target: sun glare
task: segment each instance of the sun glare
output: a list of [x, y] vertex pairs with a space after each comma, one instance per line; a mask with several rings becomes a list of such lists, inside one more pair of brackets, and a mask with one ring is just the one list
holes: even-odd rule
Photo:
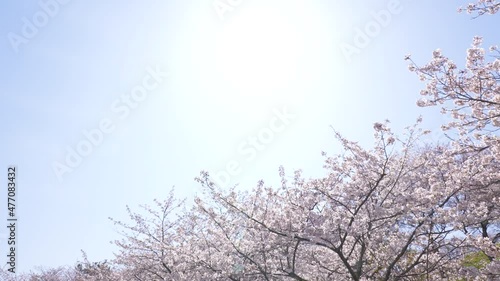
[[260, 10], [240, 14], [225, 25], [217, 39], [216, 59], [217, 63], [216, 70], [220, 75], [221, 82], [225, 85], [226, 93], [221, 93], [223, 100], [232, 100], [237, 99], [244, 100], [251, 108], [263, 103], [269, 104], [276, 100], [285, 98], [282, 93], [296, 77], [299, 60], [302, 51], [300, 43], [301, 38], [290, 19], [270, 11]]

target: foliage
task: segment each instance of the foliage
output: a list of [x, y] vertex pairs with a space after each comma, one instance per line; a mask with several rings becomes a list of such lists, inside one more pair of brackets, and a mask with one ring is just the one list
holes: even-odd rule
[[479, 252], [471, 253], [465, 256], [463, 262], [462, 260], [462, 265], [466, 267], [473, 267], [478, 269], [482, 269], [490, 263], [490, 260], [488, 256], [483, 252], [481, 251], [477, 251]]

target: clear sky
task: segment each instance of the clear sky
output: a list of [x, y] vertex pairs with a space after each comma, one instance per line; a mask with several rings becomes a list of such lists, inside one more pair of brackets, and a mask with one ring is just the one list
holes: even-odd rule
[[[465, 14], [457, 14], [456, 9], [467, 1], [394, 0], [362, 1], [292, 0], [215, 0], [195, 1], [150, 0], [138, 1], [20, 0], [3, 2], [0, 14], [0, 94], [2, 107], [0, 111], [0, 180], [2, 184], [0, 206], [0, 259], [5, 265], [7, 246], [7, 166], [17, 165], [17, 252], [19, 270], [26, 271], [38, 266], [72, 265], [80, 256], [80, 248], [94, 261], [112, 258], [115, 247], [108, 242], [120, 237], [108, 217], [126, 220], [125, 205], [134, 209], [157, 198], [164, 198], [173, 185], [179, 197], [191, 198], [200, 189], [194, 179], [202, 169], [215, 174], [222, 185], [239, 183], [243, 187], [252, 187], [260, 178], [269, 183], [277, 182], [280, 164], [290, 172], [301, 167], [307, 177], [323, 175], [321, 151], [339, 153], [330, 125], [349, 138], [370, 146], [373, 122], [390, 119], [397, 132], [423, 114], [425, 127], [436, 128], [444, 121], [435, 109], [420, 109], [415, 104], [423, 85], [408, 69], [403, 57], [410, 52], [416, 62], [423, 64], [431, 58], [432, 50], [440, 48], [461, 66], [474, 35], [484, 35], [486, 46], [498, 42], [499, 18], [485, 16], [475, 20]], [[358, 30], [369, 33], [364, 41]]]

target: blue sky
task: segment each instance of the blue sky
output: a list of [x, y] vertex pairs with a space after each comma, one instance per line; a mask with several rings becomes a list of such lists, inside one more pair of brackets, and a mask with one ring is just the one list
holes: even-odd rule
[[[278, 166], [283, 165], [289, 171], [301, 168], [307, 177], [323, 175], [321, 151], [340, 153], [330, 126], [365, 145], [371, 144], [373, 122], [390, 119], [397, 132], [423, 114], [425, 127], [436, 129], [444, 120], [435, 109], [419, 109], [415, 104], [423, 85], [408, 69], [403, 56], [410, 52], [416, 62], [423, 64], [431, 58], [432, 50], [440, 48], [461, 66], [474, 35], [484, 35], [486, 45], [498, 44], [498, 18], [485, 16], [475, 20], [465, 14], [457, 14], [455, 9], [465, 1], [362, 1], [284, 1], [243, 0], [223, 13], [214, 8], [214, 1], [86, 1], [71, 0], [7, 1], [0, 12], [0, 71], [1, 119], [0, 165], [4, 170], [1, 182], [6, 183], [7, 165], [18, 166], [18, 266], [23, 272], [37, 266], [72, 265], [80, 256], [80, 249], [85, 250], [91, 260], [110, 259], [115, 248], [108, 242], [120, 237], [108, 217], [126, 220], [125, 205], [133, 208], [166, 196], [173, 185], [179, 197], [191, 198], [200, 187], [193, 179], [204, 169], [224, 180], [224, 173], [234, 172], [227, 183], [250, 187], [260, 179], [276, 183]], [[357, 28], [363, 30], [375, 22], [374, 13], [388, 11], [388, 5], [397, 5], [397, 12], [392, 15], [357, 53], [347, 58], [340, 46], [354, 45]], [[74, 168], [67, 165], [68, 149], [75, 150], [89, 151]], [[5, 258], [7, 232], [0, 230], [0, 261]], [[102, 138], [96, 137], [95, 145], [87, 142], [84, 132], [102, 131]], [[0, 206], [0, 219], [6, 224], [7, 210], [4, 190]], [[54, 165], [68, 168], [65, 173], [54, 171]], [[13, 36], [23, 36], [22, 43], [12, 43]], [[38, 30], [28, 30], [26, 19]], [[127, 102], [133, 94], [140, 98]]]

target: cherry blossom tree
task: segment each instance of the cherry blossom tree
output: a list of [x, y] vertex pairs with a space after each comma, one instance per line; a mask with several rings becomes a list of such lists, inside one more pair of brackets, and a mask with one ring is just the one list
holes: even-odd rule
[[[247, 196], [218, 189], [205, 173], [199, 180], [211, 191], [211, 203], [219, 208], [205, 207], [203, 201], [199, 201], [200, 211], [216, 224], [231, 247], [249, 265], [242, 268], [242, 276], [260, 276], [262, 280], [365, 280], [383, 280], [432, 278], [432, 280], [457, 278], [463, 256], [473, 250], [475, 228], [488, 218], [497, 222], [499, 217], [486, 209], [463, 209], [464, 193], [470, 189], [485, 189], [497, 183], [482, 178], [491, 171], [498, 171], [498, 163], [491, 163], [487, 170], [477, 172], [472, 165], [466, 170], [464, 163], [473, 159], [457, 159], [448, 151], [441, 149], [420, 151], [414, 146], [417, 140], [415, 128], [410, 130], [406, 140], [396, 138], [385, 125], [377, 123], [375, 127], [377, 136], [375, 148], [367, 151], [355, 143], [338, 136], [347, 154], [327, 158], [326, 163], [328, 174], [325, 178], [306, 181], [300, 175], [300, 171], [296, 171], [293, 182], [289, 184], [281, 168], [282, 185], [281, 189], [265, 188], [262, 183]], [[240, 226], [238, 230], [239, 235], [233, 235], [236, 224]], [[252, 242], [252, 238], [262, 238]]]
[[[498, 191], [500, 184], [500, 162], [492, 160], [488, 150], [457, 156], [451, 147], [420, 147], [419, 138], [426, 133], [416, 125], [407, 129], [406, 135], [399, 137], [392, 133], [387, 123], [375, 123], [375, 147], [367, 149], [336, 134], [344, 150], [343, 154], [325, 157], [325, 177], [305, 180], [297, 170], [291, 180], [286, 176], [284, 168], [280, 168], [281, 188], [267, 187], [262, 181], [251, 191], [239, 191], [235, 188], [224, 190], [214, 184], [204, 171], [197, 180], [201, 183], [204, 193], [196, 198], [194, 207], [175, 217], [170, 216], [173, 210], [182, 206], [171, 197], [157, 206], [159, 211], [146, 207], [152, 220], [130, 213], [137, 225], [129, 226], [119, 223], [131, 232], [125, 232], [126, 238], [117, 244], [123, 249], [116, 258], [136, 280], [413, 280], [457, 280], [463, 276], [496, 278], [494, 260], [498, 259], [499, 248], [492, 242], [498, 234]], [[489, 263], [480, 270], [466, 265], [463, 260], [479, 251], [485, 254]]]
[[108, 261], [94, 262], [90, 262], [87, 257], [86, 253], [82, 250], [83, 261], [78, 261], [74, 267], [62, 266], [51, 268], [39, 267], [27, 273], [13, 274], [11, 272], [0, 270], [0, 280], [5, 281], [119, 281], [132, 280], [123, 278], [124, 275]]
[[67, 278], [64, 280], [79, 281], [96, 281], [100, 280], [115, 281], [121, 281], [126, 279], [121, 278], [123, 274], [114, 267], [112, 263], [106, 260], [97, 262], [91, 262], [89, 261], [86, 253], [82, 250], [83, 261], [77, 262], [76, 266], [68, 271], [72, 273], [72, 278]]
[[129, 224], [110, 218], [114, 223], [122, 228], [123, 239], [114, 241], [121, 251], [116, 254], [116, 258], [114, 262], [122, 268], [122, 274], [129, 280], [169, 280], [177, 276], [177, 272], [182, 271], [179, 264], [181, 263], [177, 257], [176, 252], [181, 252], [182, 244], [180, 244], [180, 238], [182, 234], [179, 229], [180, 219], [174, 212], [179, 210], [184, 201], [179, 201], [174, 198], [173, 188], [168, 197], [163, 201], [155, 200], [156, 208], [146, 205], [141, 206], [146, 214], [133, 213], [127, 206], [127, 211], [132, 224]]
[[[470, 168], [476, 173], [484, 174], [482, 178], [478, 181], [464, 179], [469, 188], [462, 190], [456, 197], [457, 206], [461, 205], [457, 222], [464, 225], [464, 234], [479, 233], [478, 237], [472, 238], [471, 245], [477, 249], [477, 254], [486, 256], [488, 261], [487, 265], [483, 267], [483, 272], [475, 272], [473, 276], [489, 276], [489, 278], [500, 278], [500, 265], [498, 251], [498, 246], [500, 241], [499, 222], [499, 205], [500, 191], [499, 172], [498, 168], [490, 169], [492, 163], [498, 163], [500, 152], [500, 51], [496, 45], [489, 47], [487, 51], [482, 46], [482, 37], [475, 36], [472, 45], [466, 52], [466, 61], [465, 68], [459, 69], [453, 61], [444, 55], [440, 49], [434, 50], [432, 62], [419, 67], [409, 56], [405, 57], [410, 61], [409, 69], [417, 74], [421, 80], [426, 82], [426, 88], [420, 92], [425, 97], [416, 103], [420, 106], [442, 106], [442, 114], [447, 114], [453, 119], [450, 123], [444, 124], [442, 128], [447, 131], [452, 130], [456, 132], [453, 143], [453, 154], [455, 158], [463, 166]], [[500, 9], [500, 2], [496, 0], [481, 0], [474, 3], [468, 4], [466, 8], [459, 8], [460, 12], [465, 11], [475, 17], [496, 14]], [[459, 176], [460, 169], [454, 173]]]
[[[444, 130], [457, 129], [459, 137], [457, 147], [463, 149], [472, 146], [481, 149], [488, 148], [492, 150], [493, 155], [500, 155], [500, 147], [498, 135], [500, 124], [500, 51], [496, 45], [489, 47], [488, 53], [482, 46], [482, 37], [475, 36], [472, 45], [466, 52], [466, 65], [465, 69], [459, 69], [454, 61], [443, 55], [440, 49], [434, 50], [432, 62], [419, 67], [409, 56], [405, 57], [410, 61], [409, 69], [417, 74], [421, 80], [427, 82], [426, 88], [420, 91], [425, 98], [419, 100], [417, 104], [421, 106], [442, 106], [442, 114], [448, 114], [454, 121], [443, 125]], [[495, 0], [483, 0], [469, 4], [465, 10], [479, 16], [486, 14], [495, 14], [500, 8], [500, 2]]]

